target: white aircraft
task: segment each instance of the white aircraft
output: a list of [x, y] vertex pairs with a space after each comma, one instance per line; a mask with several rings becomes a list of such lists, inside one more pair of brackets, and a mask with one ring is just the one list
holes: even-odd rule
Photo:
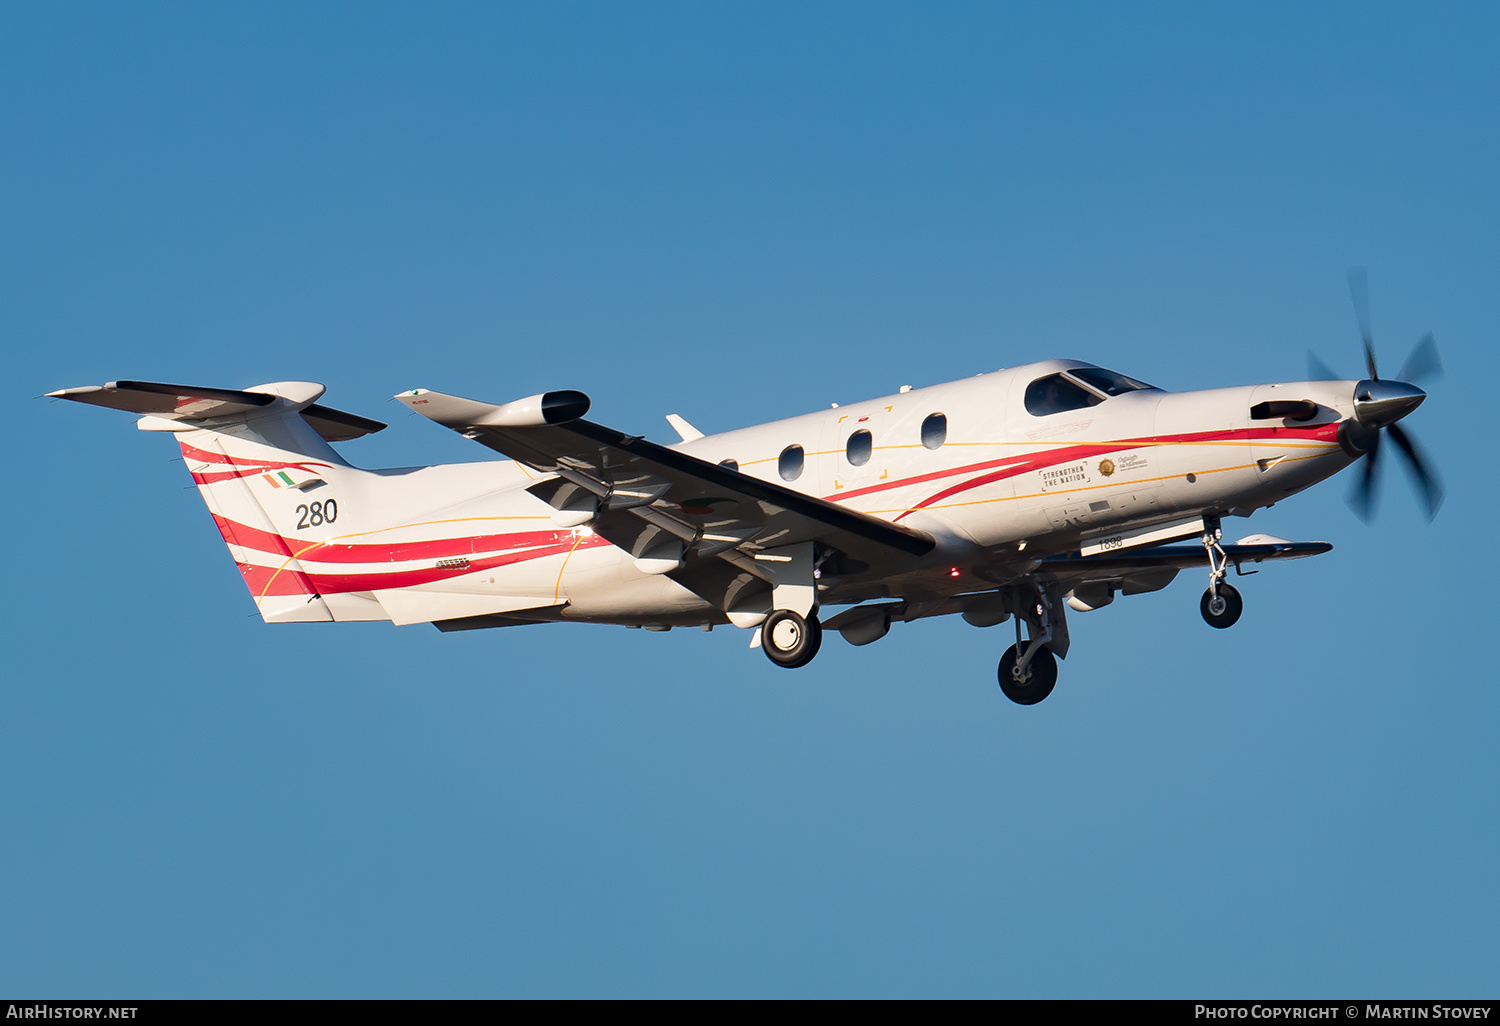
[[[1399, 421], [1426, 398], [1410, 380], [1442, 369], [1430, 334], [1419, 343], [1397, 381], [1379, 378], [1359, 297], [1369, 376], [1172, 393], [1089, 363], [1054, 359], [715, 435], [703, 435], [675, 414], [667, 418], [682, 440], [667, 447], [584, 420], [591, 401], [578, 391], [553, 391], [498, 405], [417, 388], [395, 397], [411, 409], [505, 455], [510, 460], [381, 470], [356, 469], [330, 447], [386, 425], [318, 405], [322, 384], [283, 381], [235, 390], [128, 381], [56, 391], [51, 396], [139, 413], [138, 428], [175, 433], [187, 465], [266, 622], [373, 620], [433, 624], [445, 631], [567, 621], [616, 624], [653, 630], [728, 623], [745, 629], [778, 667], [802, 667], [817, 654], [824, 627], [861, 646], [884, 637], [893, 622], [957, 613], [979, 628], [1015, 619], [1015, 641], [999, 660], [999, 685], [1018, 704], [1035, 704], [1051, 693], [1070, 642], [1065, 609], [1089, 612], [1125, 595], [1161, 590], [1188, 566], [1208, 569], [1200, 613], [1213, 627], [1228, 628], [1241, 616], [1242, 596], [1225, 580], [1230, 566], [1318, 554], [1332, 546], [1255, 534], [1226, 545], [1222, 518], [1251, 515], [1365, 458], [1354, 504], [1369, 513], [1382, 428], [1407, 457], [1432, 514], [1441, 502], [1441, 487]], [[848, 606], [820, 624], [819, 611]]]

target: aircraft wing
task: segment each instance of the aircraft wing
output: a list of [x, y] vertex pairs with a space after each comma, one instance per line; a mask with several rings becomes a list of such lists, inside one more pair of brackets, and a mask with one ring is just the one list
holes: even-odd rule
[[[1204, 546], [1196, 541], [1161, 545], [1104, 556], [1083, 557], [1076, 552], [1041, 559], [1035, 572], [1057, 581], [1064, 590], [1097, 583], [1108, 584], [1126, 595], [1160, 590], [1170, 583], [1181, 569], [1209, 564]], [[857, 631], [850, 639], [853, 644], [867, 644], [882, 634], [861, 630], [862, 626], [883, 618], [887, 623], [962, 613], [971, 623], [985, 627], [1001, 621], [1012, 611], [995, 591], [985, 591], [928, 600], [903, 599], [854, 605], [823, 621], [824, 630]], [[1332, 550], [1328, 542], [1294, 542], [1266, 535], [1257, 535], [1222, 547], [1232, 564], [1307, 557]]]
[[[1127, 595], [1159, 590], [1171, 582], [1183, 568], [1209, 566], [1206, 548], [1198, 541], [1185, 541], [1103, 555], [1083, 556], [1076, 552], [1041, 559], [1036, 572], [1050, 576], [1069, 588], [1107, 583]], [[1275, 560], [1302, 558], [1330, 551], [1333, 545], [1326, 542], [1296, 542], [1265, 535], [1256, 535], [1222, 546], [1229, 563], [1242, 573], [1244, 564]]]
[[[1207, 552], [1201, 543], [1195, 541], [1161, 545], [1109, 555], [1081, 556], [1076, 553], [1043, 558], [1038, 572], [1048, 572], [1061, 576], [1107, 576], [1138, 571], [1208, 565]], [[1268, 536], [1254, 536], [1238, 543], [1222, 545], [1230, 563], [1235, 564], [1273, 560], [1302, 558], [1330, 551], [1333, 546], [1326, 542], [1295, 542]]]
[[423, 389], [395, 396], [411, 409], [530, 467], [552, 476], [527, 489], [566, 515], [571, 510], [612, 543], [642, 560], [672, 548], [685, 553], [686, 565], [670, 575], [696, 592], [722, 592], [740, 569], [761, 576], [754, 553], [815, 540], [852, 560], [870, 564], [912, 560], [934, 549], [934, 541], [924, 534], [586, 420], [589, 399], [580, 392], [551, 392], [499, 406]]

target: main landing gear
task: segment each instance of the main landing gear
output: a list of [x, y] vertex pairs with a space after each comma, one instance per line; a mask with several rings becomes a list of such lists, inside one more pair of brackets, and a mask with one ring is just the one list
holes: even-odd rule
[[[1032, 705], [1041, 702], [1052, 692], [1058, 677], [1057, 659], [1053, 649], [1065, 655], [1067, 647], [1067, 632], [1061, 609], [1056, 606], [1060, 598], [1055, 588], [1038, 587], [1016, 589], [1009, 600], [1017, 611], [1015, 617], [1016, 641], [1001, 657], [997, 672], [999, 686], [1006, 697], [1019, 704]], [[1029, 638], [1023, 642], [1022, 622], [1027, 624]]]
[[813, 660], [821, 645], [822, 629], [815, 610], [805, 617], [789, 609], [779, 609], [772, 612], [761, 625], [761, 645], [769, 659], [776, 665], [786, 668], [798, 668]]
[[759, 551], [749, 558], [753, 574], [771, 585], [771, 611], [760, 624], [757, 640], [769, 659], [778, 666], [790, 669], [804, 666], [814, 658], [821, 646], [822, 628], [817, 616], [817, 585], [820, 565], [828, 556], [827, 549], [820, 554], [813, 542], [807, 541], [771, 550]]
[[1221, 629], [1233, 626], [1239, 619], [1243, 611], [1243, 601], [1237, 589], [1224, 582], [1228, 567], [1229, 559], [1221, 544], [1222, 530], [1216, 522], [1209, 524], [1202, 539], [1207, 552], [1210, 566], [1210, 583], [1200, 602], [1200, 611], [1203, 618], [1210, 626]]

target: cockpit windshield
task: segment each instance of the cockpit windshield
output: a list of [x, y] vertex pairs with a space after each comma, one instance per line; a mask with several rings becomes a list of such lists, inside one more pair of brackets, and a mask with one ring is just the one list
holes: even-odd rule
[[1031, 415], [1040, 417], [1062, 412], [1086, 408], [1104, 401], [1100, 396], [1059, 374], [1053, 374], [1034, 381], [1027, 387], [1024, 398], [1024, 405]]
[[1083, 367], [1052, 374], [1033, 381], [1025, 391], [1024, 404], [1028, 412], [1037, 417], [1082, 409], [1096, 405], [1112, 397], [1139, 390], [1156, 390], [1154, 386], [1102, 368], [1094, 367]]
[[1138, 390], [1153, 390], [1154, 386], [1107, 369], [1095, 367], [1069, 369], [1069, 374], [1111, 397]]

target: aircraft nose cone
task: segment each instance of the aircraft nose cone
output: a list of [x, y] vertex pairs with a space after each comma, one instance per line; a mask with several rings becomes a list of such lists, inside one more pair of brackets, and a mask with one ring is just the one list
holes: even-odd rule
[[1354, 391], [1354, 407], [1355, 417], [1362, 426], [1373, 428], [1385, 427], [1398, 421], [1418, 407], [1426, 398], [1425, 391], [1409, 383], [1391, 380], [1367, 380], [1359, 381]]

